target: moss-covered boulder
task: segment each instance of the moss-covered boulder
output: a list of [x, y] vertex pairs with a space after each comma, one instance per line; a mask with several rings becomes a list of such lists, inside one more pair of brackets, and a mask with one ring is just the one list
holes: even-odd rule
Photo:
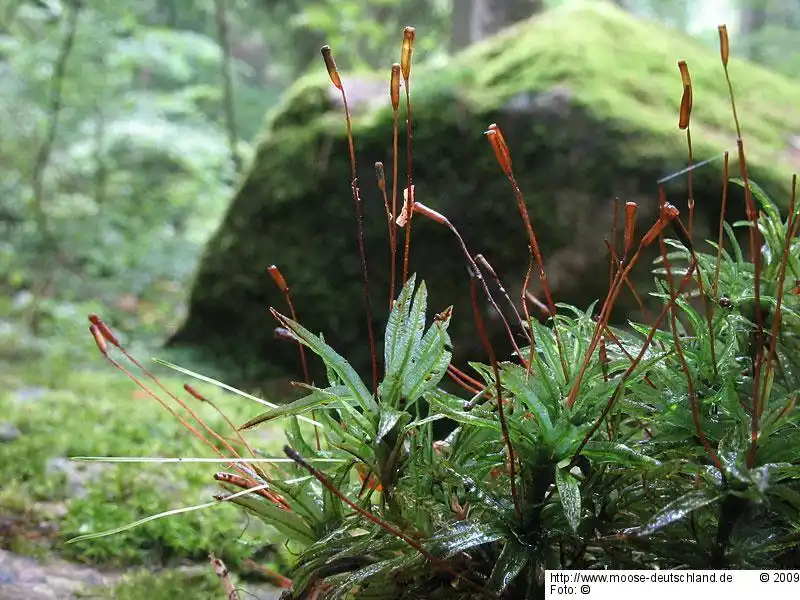
[[[602, 239], [609, 235], [613, 198], [640, 203], [640, 231], [649, 226], [657, 206], [657, 179], [687, 166], [686, 137], [677, 127], [682, 88], [676, 61], [687, 59], [694, 84], [692, 132], [696, 161], [731, 150], [731, 174], [737, 173], [735, 136], [726, 83], [716, 49], [632, 17], [605, 2], [553, 10], [524, 22], [440, 65], [424, 65], [421, 55], [412, 77], [414, 176], [417, 199], [447, 215], [459, 227], [472, 251], [485, 254], [517, 298], [528, 263], [527, 239], [509, 186], [483, 133], [489, 123], [498, 122], [509, 144], [517, 177], [527, 200], [556, 300], [582, 305], [606, 293], [609, 262]], [[319, 76], [299, 81], [269, 120], [252, 165], [216, 235], [210, 241], [196, 279], [185, 324], [173, 338], [173, 344], [199, 344], [221, 354], [297, 371], [296, 347], [274, 338], [269, 306], [285, 306], [267, 271], [269, 264], [278, 264], [291, 284], [300, 319], [363, 369], [368, 353], [343, 113], [321, 63]], [[789, 139], [800, 130], [800, 86], [737, 58], [734, 38], [730, 65], [752, 176], [785, 205], [791, 170], [798, 165]], [[363, 204], [365, 234], [379, 343], [388, 303], [388, 248], [383, 200], [375, 184], [374, 161], [383, 161], [391, 174], [392, 113], [389, 105], [387, 73], [344, 78], [355, 116], [353, 126]], [[433, 310], [456, 305], [452, 332], [457, 358], [481, 355], [468, 300], [468, 278], [457, 242], [447, 230], [421, 218], [414, 218], [410, 267], [427, 281]], [[721, 159], [694, 172], [697, 238], [715, 229], [720, 199]], [[670, 182], [670, 200], [686, 214], [686, 177]], [[741, 194], [729, 197], [733, 212], [741, 211]], [[404, 186], [405, 160], [401, 160], [401, 191]], [[647, 277], [648, 264], [642, 262], [639, 275]], [[633, 304], [624, 293], [619, 303]]]

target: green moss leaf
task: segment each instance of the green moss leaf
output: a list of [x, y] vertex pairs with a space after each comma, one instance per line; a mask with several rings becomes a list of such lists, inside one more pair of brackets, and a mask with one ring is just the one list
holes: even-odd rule
[[682, 519], [693, 511], [713, 503], [722, 498], [725, 495], [715, 490], [701, 489], [688, 492], [665, 506], [646, 524], [640, 527], [631, 528], [625, 531], [626, 534], [641, 537], [646, 537], [677, 521]]
[[[549, 407], [544, 404], [536, 392], [536, 387], [541, 387], [541, 383], [538, 378], [526, 377], [525, 369], [514, 364], [504, 364], [502, 375], [503, 385], [525, 404], [528, 410], [532, 413], [545, 435], [549, 434], [553, 428]], [[547, 398], [552, 400], [552, 396]]]
[[488, 582], [486, 587], [497, 594], [502, 594], [525, 567], [530, 557], [528, 550], [509, 539], [505, 544], [495, 564]]
[[476, 521], [477, 522], [461, 522], [448, 528], [442, 533], [431, 539], [432, 545], [426, 544], [434, 554], [445, 557], [450, 557], [480, 545], [486, 544], [502, 538], [503, 534], [497, 527], [489, 523]]
[[410, 367], [406, 370], [403, 382], [403, 396], [406, 402], [406, 408], [414, 403], [427, 392], [436, 387], [444, 376], [452, 356], [450, 349], [450, 340], [447, 330], [450, 319], [448, 309], [446, 318], [434, 322], [425, 334], [415, 350]]
[[407, 282], [394, 306], [387, 325], [385, 340], [386, 375], [380, 386], [380, 395], [382, 402], [398, 407], [405, 388], [405, 376], [409, 365], [420, 352], [419, 344], [423, 336], [427, 303], [427, 291], [424, 282], [421, 282], [411, 301], [410, 297], [416, 278], [412, 275]]
[[[764, 190], [753, 181], [748, 181], [748, 186], [753, 196], [756, 198], [760, 205], [762, 210], [772, 219], [780, 219], [778, 207], [772, 202]], [[741, 178], [732, 178], [731, 182], [736, 184], [743, 188], [746, 186]]]
[[281, 322], [294, 334], [295, 338], [316, 353], [337, 375], [354, 396], [365, 411], [373, 414], [377, 412], [377, 404], [368, 389], [349, 362], [336, 352], [319, 337], [313, 334], [298, 323], [282, 315], [275, 313]]
[[555, 476], [556, 484], [558, 491], [564, 514], [573, 530], [576, 532], [580, 524], [581, 516], [581, 498], [580, 485], [576, 477], [564, 469], [556, 469]]
[[410, 419], [410, 415], [404, 411], [395, 410], [389, 407], [382, 406], [380, 409], [380, 417], [377, 435], [375, 441], [376, 444], [380, 443], [387, 434], [394, 429], [396, 425], [400, 422], [402, 428]]
[[627, 466], [633, 466], [644, 467], [649, 466], [656, 467], [662, 465], [659, 461], [643, 453], [624, 444], [615, 442], [595, 441], [588, 441], [581, 453], [594, 462], [611, 463]]
[[342, 398], [342, 396], [349, 396], [348, 388], [344, 386], [335, 386], [327, 389], [313, 388], [311, 394], [290, 403], [268, 411], [257, 416], [249, 420], [238, 429], [243, 430], [248, 429], [257, 425], [270, 420], [282, 417], [291, 416], [296, 416], [326, 406], [331, 403]]
[[310, 545], [315, 541], [316, 537], [314, 532], [309, 526], [304, 519], [294, 512], [283, 509], [271, 504], [267, 501], [258, 499], [248, 496], [241, 496], [230, 500], [234, 503], [240, 505], [257, 516], [267, 524], [273, 527], [280, 533], [292, 541], [305, 545]]

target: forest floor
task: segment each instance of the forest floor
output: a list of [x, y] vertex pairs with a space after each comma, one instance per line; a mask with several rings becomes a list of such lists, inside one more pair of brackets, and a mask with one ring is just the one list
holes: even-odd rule
[[[278, 541], [257, 519], [250, 519], [235, 506], [222, 505], [158, 519], [113, 535], [76, 543], [68, 543], [75, 536], [117, 528], [163, 511], [205, 503], [219, 490], [211, 475], [225, 467], [211, 464], [116, 464], [72, 461], [75, 456], [134, 457], [209, 456], [209, 451], [142, 390], [102, 359], [87, 329], [85, 306], [62, 305], [46, 332], [33, 336], [13, 306], [0, 306], [0, 600], [32, 599], [113, 598], [124, 600], [182, 598], [218, 600], [225, 595], [207, 558], [210, 552], [224, 559], [244, 597], [270, 599], [279, 595], [248, 564], [254, 563], [281, 570], [284, 559]], [[221, 407], [235, 424], [261, 412], [262, 406], [196, 381], [194, 386]], [[279, 426], [257, 430], [253, 443], [267, 454], [278, 453], [285, 436]], [[135, 353], [146, 366], [154, 354], [193, 369], [198, 367], [161, 351], [153, 339], [135, 344]], [[224, 432], [228, 426], [210, 406], [195, 401], [194, 409], [216, 430]], [[168, 369], [152, 366], [167, 387], [177, 395], [188, 378], [175, 377]]]

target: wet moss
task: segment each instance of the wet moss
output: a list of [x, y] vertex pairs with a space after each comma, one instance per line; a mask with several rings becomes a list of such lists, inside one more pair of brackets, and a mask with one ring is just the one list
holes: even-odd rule
[[151, 572], [144, 570], [128, 574], [115, 586], [90, 591], [87, 596], [106, 599], [125, 600], [167, 600], [180, 597], [186, 597], [189, 592], [193, 600], [215, 600], [224, 595], [219, 581], [214, 574], [209, 565], [204, 571], [195, 570], [189, 571], [170, 570], [158, 572]]
[[[497, 122], [504, 131], [540, 243], [554, 296], [561, 301], [584, 305], [606, 293], [608, 270], [603, 241], [610, 229], [612, 199], [639, 201], [641, 228], [648, 227], [657, 207], [657, 179], [686, 165], [685, 135], [677, 127], [681, 87], [676, 60], [688, 60], [695, 90], [692, 132], [697, 160], [736, 148], [727, 87], [717, 53], [693, 40], [633, 18], [604, 2], [560, 8], [518, 25], [435, 68], [418, 67], [412, 81], [416, 198], [447, 215], [460, 228], [473, 252], [485, 253], [516, 298], [528, 263], [527, 242], [511, 191], [482, 133], [490, 122]], [[313, 331], [322, 331], [334, 346], [363, 370], [368, 359], [343, 113], [322, 68], [320, 74], [301, 81], [269, 119], [252, 165], [216, 234], [209, 243], [193, 287], [188, 318], [171, 343], [202, 345], [218, 354], [297, 371], [296, 348], [274, 339], [267, 306], [283, 307], [282, 298], [265, 272], [269, 264], [278, 263], [291, 285], [301, 321]], [[788, 135], [800, 129], [800, 111], [792, 107], [800, 86], [751, 64], [732, 59], [731, 64], [752, 176], [780, 203], [787, 195], [792, 159], [786, 143]], [[376, 324], [384, 322], [388, 301], [388, 252], [383, 201], [374, 183], [373, 162], [382, 160], [391, 174], [391, 112], [387, 93], [374, 97], [374, 75], [344, 78], [354, 102], [354, 129]], [[455, 304], [456, 316], [452, 329], [457, 361], [481, 355], [468, 304], [468, 282], [462, 256], [449, 232], [417, 217], [413, 227], [411, 267], [428, 281], [433, 309]], [[696, 237], [705, 237], [716, 228], [721, 186], [721, 160], [695, 173]], [[686, 211], [686, 179], [678, 179], [669, 186], [670, 201]], [[734, 189], [729, 200], [733, 216], [741, 212], [741, 195]], [[404, 138], [401, 134], [400, 191], [405, 185]], [[632, 298], [620, 297], [619, 318], [633, 308]], [[649, 277], [644, 261], [638, 276]], [[501, 352], [510, 348], [498, 337]], [[733, 157], [730, 173], [738, 173]]]
[[[62, 557], [88, 564], [115, 567], [170, 564], [190, 560], [204, 561], [211, 550], [223, 557], [232, 569], [259, 550], [267, 550], [274, 539], [257, 520], [248, 518], [232, 506], [221, 506], [156, 520], [114, 535], [67, 545], [67, 540], [82, 534], [113, 529], [166, 510], [208, 502], [219, 489], [211, 477], [219, 465], [106, 464], [70, 462], [69, 456], [209, 456], [209, 451], [176, 420], [119, 373], [76, 369], [71, 363], [59, 364], [55, 361], [25, 359], [25, 364], [0, 362], [0, 421], [14, 425], [20, 436], [0, 444], [0, 545], [20, 553], [43, 556], [56, 549]], [[205, 386], [202, 392], [224, 409], [234, 422], [243, 422], [260, 411]], [[279, 427], [251, 440], [266, 453], [274, 454], [282, 441]], [[228, 425], [207, 404], [193, 407], [214, 430], [225, 433]], [[165, 386], [179, 393], [183, 378], [164, 377]]]

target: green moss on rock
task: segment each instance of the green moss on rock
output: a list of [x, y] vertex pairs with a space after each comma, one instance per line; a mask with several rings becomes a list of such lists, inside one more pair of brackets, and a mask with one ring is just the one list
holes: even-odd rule
[[[613, 198], [640, 202], [640, 228], [648, 227], [657, 207], [657, 179], [686, 165], [685, 134], [677, 129], [681, 85], [676, 60], [687, 59], [694, 84], [693, 141], [697, 161], [731, 149], [731, 174], [737, 173], [735, 135], [724, 76], [717, 52], [681, 35], [635, 19], [605, 2], [566, 7], [540, 15], [462, 53], [438, 68], [415, 68], [412, 85], [416, 198], [445, 214], [459, 227], [473, 252], [483, 252], [517, 297], [528, 262], [527, 241], [510, 189], [482, 133], [491, 121], [503, 129], [540, 243], [556, 299], [581, 305], [606, 294], [608, 271], [603, 239], [609, 233]], [[367, 352], [344, 120], [336, 94], [320, 66], [320, 75], [300, 81], [269, 120], [253, 163], [217, 233], [209, 243], [193, 288], [187, 319], [171, 343], [203, 345], [214, 352], [297, 371], [296, 348], [273, 337], [269, 306], [283, 307], [282, 298], [267, 274], [269, 264], [278, 264], [291, 284], [300, 318], [311, 330], [324, 332], [333, 346], [363, 369]], [[735, 39], [731, 68], [752, 176], [780, 202], [786, 202], [793, 159], [787, 140], [800, 130], [799, 85], [736, 58]], [[373, 162], [382, 160], [391, 174], [391, 122], [387, 74], [343, 78], [351, 99], [376, 324], [384, 322], [388, 301], [388, 249], [383, 201], [374, 183]], [[457, 359], [481, 355], [468, 304], [468, 280], [458, 245], [445, 229], [418, 217], [414, 222], [411, 267], [428, 281], [433, 309], [455, 304], [456, 318], [451, 328]], [[721, 185], [721, 160], [694, 173], [697, 237], [706, 237], [716, 227]], [[686, 179], [671, 183], [669, 199], [685, 212]], [[730, 198], [733, 213], [741, 212], [741, 195], [735, 189]], [[633, 302], [623, 295], [618, 313], [621, 317]], [[405, 161], [401, 158], [400, 191], [405, 185]], [[647, 277], [647, 264], [640, 264], [640, 275]]]
[[[164, 511], [207, 502], [220, 490], [211, 477], [218, 466], [205, 464], [166, 465], [152, 464], [114, 464], [71, 462], [69, 456], [209, 456], [209, 450], [123, 375], [105, 368], [99, 371], [82, 370], [70, 362], [60, 363], [50, 356], [45, 361], [25, 357], [24, 364], [0, 362], [0, 422], [12, 426], [19, 434], [0, 441], [0, 545], [21, 553], [44, 556], [54, 549], [65, 559], [115, 568], [136, 565], [167, 565], [191, 560], [204, 562], [212, 550], [233, 569], [256, 552], [267, 551], [274, 539], [258, 520], [248, 518], [231, 506], [221, 506], [155, 520], [118, 534], [71, 544], [65, 542], [79, 535], [113, 529]], [[237, 401], [207, 385], [201, 391], [225, 411], [234, 422], [244, 422], [260, 409]], [[255, 445], [271, 456], [278, 452], [282, 439], [279, 425], [261, 437], [250, 438]], [[214, 430], [224, 433], [229, 427], [210, 405], [200, 404], [193, 408]], [[163, 377], [166, 388], [179, 391], [185, 379]]]

